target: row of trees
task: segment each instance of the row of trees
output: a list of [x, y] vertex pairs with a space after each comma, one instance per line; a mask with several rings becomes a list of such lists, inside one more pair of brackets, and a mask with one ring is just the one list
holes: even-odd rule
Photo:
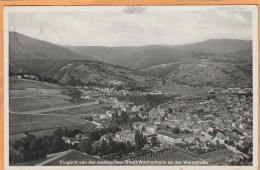
[[[91, 155], [97, 155], [101, 157], [114, 153], [120, 153], [118, 154], [128, 153], [133, 151], [137, 151], [143, 148], [145, 144], [149, 143], [148, 142], [147, 138], [141, 133], [143, 132], [136, 131], [135, 133], [134, 140], [135, 138], [135, 143], [133, 146], [129, 141], [125, 142], [119, 142], [115, 141], [111, 138], [107, 141], [103, 139], [101, 142], [99, 141], [100, 137], [99, 133], [96, 133], [96, 131], [92, 131], [94, 132], [91, 132], [89, 138], [80, 141], [80, 142], [77, 149], [82, 152]], [[152, 137], [151, 141], [153, 146], [155, 146], [158, 144], [158, 140], [156, 137]]]
[[174, 97], [168, 97], [164, 95], [152, 95], [148, 94], [150, 95], [134, 96], [118, 96], [118, 100], [123, 101], [135, 102], [133, 103], [137, 105], [145, 104], [149, 103], [150, 108], [147, 108], [147, 110], [151, 110], [149, 109], [156, 107], [161, 104], [167, 102], [169, 100], [174, 99]]
[[42, 81], [55, 84], [59, 84], [58, 83], [57, 79], [53, 79], [48, 77], [43, 76], [42, 78], [39, 74], [33, 73], [9, 73], [9, 76], [12, 77], [17, 76], [21, 76], [22, 78], [29, 79], [34, 79], [35, 81], [35, 78], [27, 78], [23, 75], [27, 74], [32, 75], [36, 77], [37, 77], [38, 82], [39, 81]]
[[107, 128], [100, 129], [96, 129], [92, 131], [88, 132], [88, 138], [86, 138], [80, 141], [79, 145], [74, 146], [74, 149], [78, 150], [84, 153], [86, 153], [90, 155], [97, 154], [99, 150], [100, 151], [102, 156], [107, 154], [110, 153], [104, 150], [100, 150], [96, 149], [95, 150], [94, 143], [100, 140], [101, 136], [103, 136], [105, 134], [110, 133], [114, 134], [121, 129], [117, 126], [115, 125]]
[[37, 139], [34, 135], [30, 134], [28, 134], [26, 138], [23, 138], [9, 145], [9, 163], [12, 164], [20, 162], [24, 162], [32, 160], [34, 160], [46, 157], [47, 154], [49, 154], [63, 151], [68, 149], [69, 145], [65, 144], [64, 140], [62, 140], [61, 136], [57, 136], [54, 134], [51, 136], [46, 136]]
[[119, 116], [117, 110], [112, 116], [112, 123], [117, 124], [129, 124], [127, 123], [132, 124], [134, 122], [143, 121], [141, 117], [140, 119], [140, 116], [137, 114], [132, 118], [131, 119], [127, 113], [123, 111], [121, 114], [121, 116]]
[[252, 153], [252, 151], [249, 146], [242, 146], [236, 145], [236, 149], [247, 155], [253, 154]]
[[111, 137], [109, 140], [109, 141], [102, 140], [100, 143], [100, 141], [96, 141], [91, 144], [91, 142], [89, 139], [85, 139], [80, 142], [78, 146], [78, 148], [81, 152], [86, 153], [90, 155], [96, 155], [101, 157], [114, 153], [126, 153], [131, 152], [133, 151], [133, 147], [131, 143], [128, 140], [126, 143], [122, 142], [113, 141]]
[[30, 134], [27, 133], [27, 137], [21, 139], [17, 141], [12, 144], [10, 142], [9, 152], [9, 156], [10, 164], [12, 164], [34, 160], [46, 157], [47, 153], [48, 154], [64, 151], [69, 149], [70, 148], [77, 149], [85, 152], [91, 154], [93, 153], [92, 146], [93, 142], [99, 140], [101, 136], [107, 133], [115, 133], [120, 130], [117, 126], [112, 126], [105, 129], [95, 130], [89, 132], [88, 135], [89, 136], [88, 140], [83, 140], [81, 141], [79, 146], [72, 146], [68, 144], [66, 144], [62, 138], [63, 137], [67, 137], [71, 138], [76, 136], [77, 134], [81, 134], [82, 132], [81, 130], [77, 129], [73, 129], [73, 130], [65, 128], [60, 128], [54, 131], [52, 135], [50, 136], [45, 136], [37, 139], [34, 135]]

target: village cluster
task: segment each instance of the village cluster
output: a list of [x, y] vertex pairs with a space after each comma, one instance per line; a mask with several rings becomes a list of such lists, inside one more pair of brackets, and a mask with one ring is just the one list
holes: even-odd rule
[[[100, 102], [110, 104], [105, 111], [95, 114], [91, 114], [91, 121], [96, 123], [98, 128], [105, 128], [113, 122], [117, 124], [121, 129], [114, 134], [110, 133], [104, 134], [99, 141], [100, 145], [104, 139], [107, 143], [111, 140], [121, 142], [130, 142], [132, 146], [136, 144], [136, 132], [138, 131], [146, 140], [145, 144], [142, 148], [142, 159], [147, 159], [157, 155], [166, 154], [175, 151], [180, 151], [197, 158], [203, 154], [215, 151], [227, 149], [233, 152], [233, 156], [225, 157], [225, 164], [232, 165], [250, 164], [252, 163], [252, 152], [253, 148], [252, 139], [253, 126], [252, 93], [252, 89], [248, 88], [243, 89], [239, 88], [217, 89], [213, 89], [209, 91], [209, 96], [188, 96], [176, 97], [151, 108], [148, 102], [140, 105], [134, 102], [119, 100], [118, 96], [128, 96], [132, 97], [150, 95], [168, 95], [159, 91], [151, 92], [147, 92], [123, 90], [116, 90], [113, 88], [91, 87], [74, 87], [81, 92], [80, 100], [95, 100]], [[108, 159], [114, 158], [119, 159], [137, 159], [136, 152], [134, 157], [128, 154], [118, 157], [117, 153], [113, 153]], [[86, 135], [83, 134], [72, 139], [64, 138], [66, 143], [79, 143]], [[132, 121], [125, 120], [126, 117]], [[125, 118], [121, 120], [118, 122], [119, 118]], [[159, 154], [151, 154], [153, 153], [161, 153]]]

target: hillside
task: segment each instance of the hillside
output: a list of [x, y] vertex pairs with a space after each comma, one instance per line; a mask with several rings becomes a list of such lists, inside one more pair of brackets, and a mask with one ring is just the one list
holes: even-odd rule
[[182, 64], [166, 75], [166, 79], [180, 83], [180, 84], [184, 84], [197, 87], [207, 86], [216, 87], [242, 87], [240, 86], [248, 87], [252, 86], [252, 68], [249, 63], [242, 64], [225, 62], [211, 62], [206, 60], [199, 63]]
[[84, 56], [91, 56], [96, 59], [107, 63], [119, 65], [121, 60], [125, 60], [127, 57], [133, 53], [141, 50], [141, 46], [140, 48], [136, 47], [113, 47], [95, 46], [64, 46], [67, 48]]
[[212, 40], [207, 40], [205, 41], [192, 44], [191, 44], [176, 46], [176, 48], [180, 49], [184, 49], [196, 52], [203, 53], [207, 53], [217, 55], [221, 55], [229, 53], [233, 53], [239, 51], [243, 51], [252, 50], [252, 41], [231, 39], [210, 39]]
[[185, 50], [175, 49], [168, 47], [158, 47], [160, 48], [155, 48], [147, 50], [142, 50], [141, 52], [135, 53], [130, 57], [125, 60], [124, 62], [128, 64], [127, 66], [132, 69], [137, 70], [147, 68], [151, 66], [176, 62], [181, 62], [179, 61], [186, 62], [196, 62], [196, 58], [201, 54], [194, 52]]
[[99, 46], [91, 47], [70, 47], [72, 46], [63, 47], [50, 43], [34, 39], [11, 31], [10, 36], [10, 46], [9, 65], [10, 73], [18, 72], [20, 68], [27, 72], [37, 74], [47, 78], [55, 79], [61, 84], [67, 84], [73, 81], [86, 84], [91, 83], [98, 83], [102, 85], [118, 84], [121, 85], [133, 85], [135, 84], [144, 86], [151, 85], [148, 79], [153, 79], [147, 75], [167, 79], [165, 80], [193, 86], [251, 86], [252, 82], [252, 41], [223, 39], [217, 40], [209, 40], [202, 42], [192, 44], [171, 46], [167, 45], [151, 45], [136, 47], [103, 47]]
[[134, 87], [141, 86], [146, 86], [148, 85], [145, 80], [145, 76], [143, 76], [134, 71], [113, 65], [105, 64], [101, 62], [91, 61], [81, 61], [70, 61], [65, 65], [54, 68], [43, 74], [50, 75], [53, 79], [56, 79], [59, 84], [69, 84], [73, 85], [73, 84], [77, 85], [82, 84], [96, 85], [107, 86], [136, 86]]
[[31, 38], [21, 34], [14, 32], [9, 32], [9, 56], [10, 68], [10, 72], [17, 72], [17, 69], [23, 68], [25, 71], [38, 73], [38, 74], [46, 71], [55, 65], [64, 63], [67, 60], [94, 60], [93, 58], [81, 55], [69, 50], [64, 47], [47, 42]]
[[172, 62], [185, 62], [196, 61], [202, 57], [211, 57], [219, 55], [223, 56], [223, 55], [240, 51], [247, 51], [252, 50], [252, 41], [239, 40], [227, 39], [219, 39], [217, 40], [209, 40], [197, 43], [192, 44], [180, 45], [151, 45], [136, 47], [101, 47], [103, 46], [88, 47], [80, 46], [82, 47], [72, 46], [67, 46], [67, 48], [80, 54], [86, 56], [91, 56], [96, 59], [105, 62], [126, 67], [131, 69], [138, 70], [146, 69], [150, 67], [155, 65], [166, 64]]

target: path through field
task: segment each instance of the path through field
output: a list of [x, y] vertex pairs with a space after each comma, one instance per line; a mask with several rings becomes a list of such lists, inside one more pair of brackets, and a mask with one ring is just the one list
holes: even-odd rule
[[[69, 106], [65, 106], [52, 108], [42, 109], [29, 111], [21, 112], [17, 112], [9, 111], [10, 113], [17, 114], [23, 114], [32, 115], [36, 115], [40, 113], [42, 113], [54, 111], [63, 110], [77, 108], [82, 107], [96, 105], [100, 103], [98, 102], [89, 102], [91, 103], [86, 103], [77, 105]], [[42, 115], [55, 115], [62, 116], [61, 114], [39, 114]], [[65, 116], [69, 116], [67, 115], [62, 115]]]

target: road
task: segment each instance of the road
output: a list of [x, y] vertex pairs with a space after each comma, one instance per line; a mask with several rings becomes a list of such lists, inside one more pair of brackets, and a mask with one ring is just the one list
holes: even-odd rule
[[[248, 156], [235, 148], [235, 147], [230, 146], [224, 143], [220, 143], [223, 144], [228, 148], [226, 149], [228, 149], [235, 153], [241, 154], [246, 157], [249, 158], [249, 156]], [[203, 132], [200, 133], [205, 135], [205, 138], [206, 136], [208, 140], [212, 142], [216, 142], [214, 141], [209, 137], [208, 138], [208, 134], [205, 132], [201, 133]]]
[[[23, 114], [32, 115], [36, 115], [40, 113], [42, 113], [54, 111], [63, 110], [77, 108], [82, 107], [96, 105], [100, 103], [98, 102], [89, 102], [91, 103], [86, 103], [77, 105], [69, 106], [65, 106], [52, 108], [42, 109], [29, 111], [21, 112], [15, 112], [9, 111], [10, 113], [17, 114]], [[41, 115], [54, 115], [56, 114], [40, 114]], [[61, 116], [61, 114], [57, 114], [56, 115]], [[68, 116], [67, 114], [66, 116]]]
[[247, 158], [249, 158], [249, 156], [248, 156], [235, 148], [235, 147], [230, 146], [226, 144], [224, 144], [227, 148], [228, 149], [234, 152], [235, 153], [241, 154]]
[[73, 151], [71, 150], [67, 150], [69, 151], [66, 151], [58, 153], [55, 154], [54, 157], [51, 158], [36, 165], [34, 166], [42, 166], [59, 158]]

